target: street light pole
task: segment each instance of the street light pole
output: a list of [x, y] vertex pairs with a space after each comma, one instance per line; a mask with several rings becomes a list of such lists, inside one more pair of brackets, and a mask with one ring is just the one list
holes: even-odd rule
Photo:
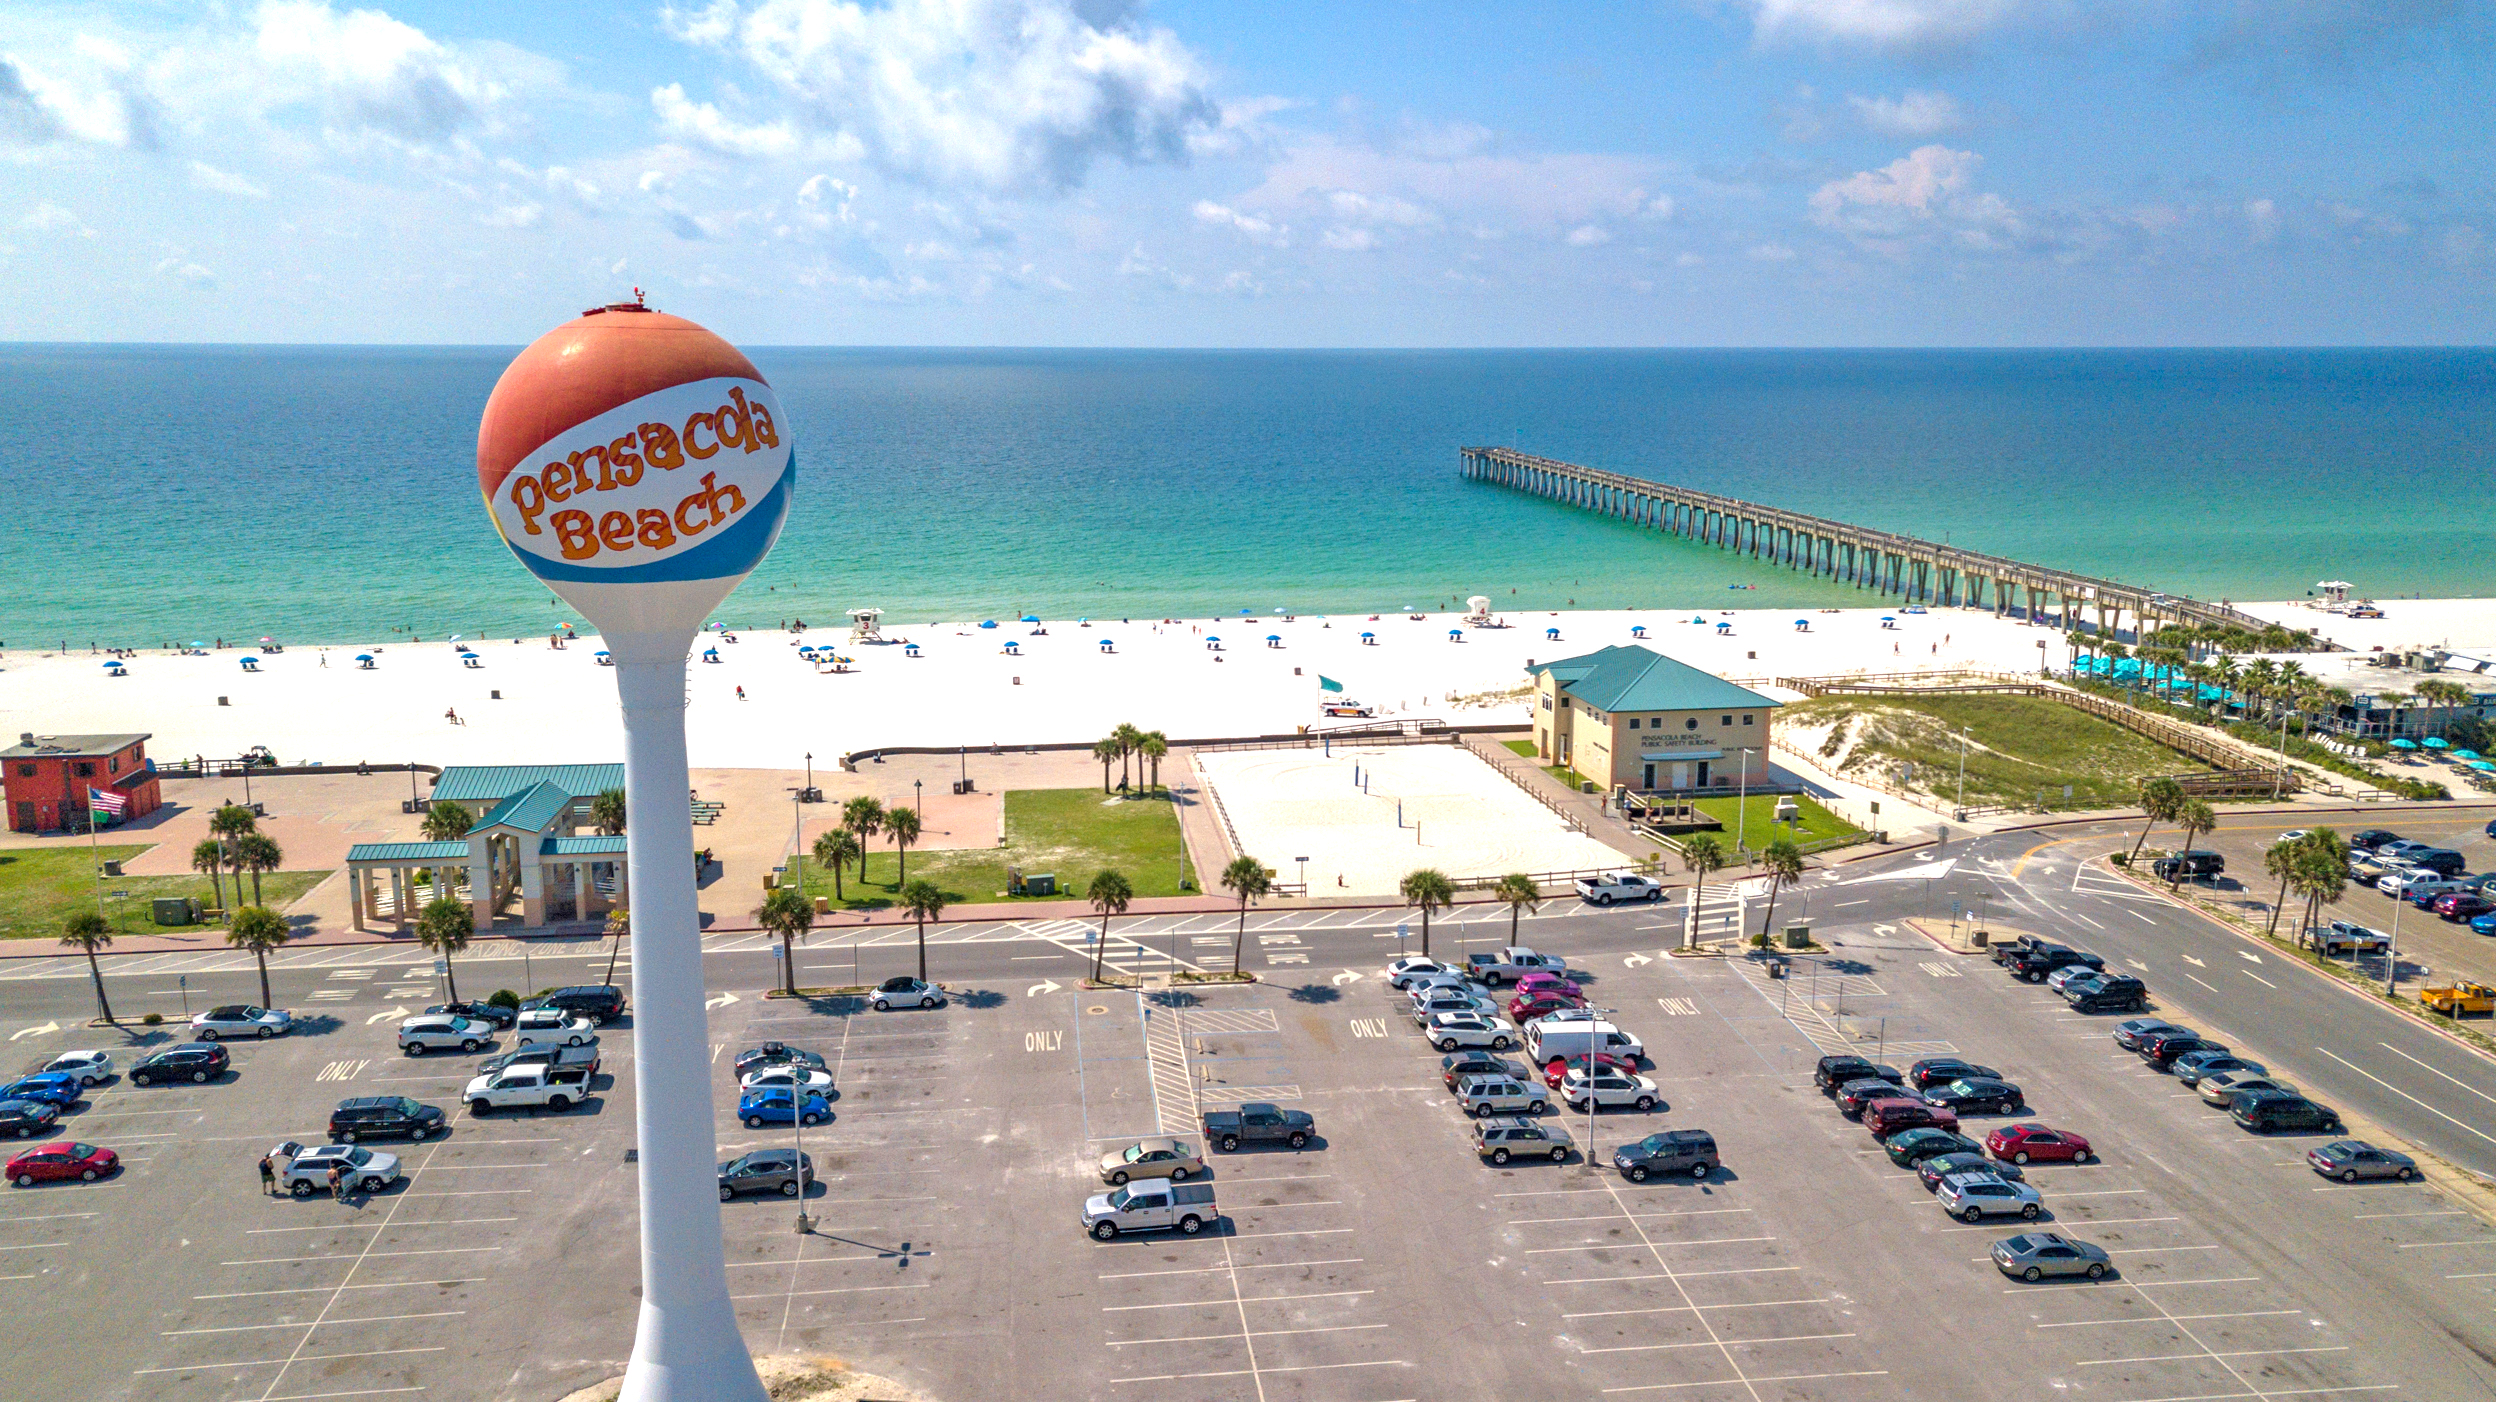
[[1964, 798], [1964, 779], [1965, 763], [1969, 738], [1967, 729], [1963, 726], [1958, 733], [1961, 752], [1959, 758], [1956, 801], [1954, 807], [1954, 818], [1963, 822]]
[[2398, 931], [2402, 905], [2407, 904], [2404, 899], [2396, 897], [2389, 947], [2387, 951], [2387, 962], [2385, 982], [2386, 997], [2396, 996], [2398, 957]]
[[[1589, 1174], [1598, 1174], [1602, 1171], [1595, 1160], [1595, 1117], [1598, 1107], [1596, 1089], [1593, 1083], [1598, 1065], [1589, 1049], [1585, 1063], [1588, 1128], [1582, 1155], [1585, 1168]], [[1608, 1009], [1589, 1009], [1596, 1021], [1607, 1019], [1616, 1010]]]
[[1757, 751], [1752, 747], [1741, 747], [1736, 751], [1741, 757], [1738, 763], [1737, 839], [1737, 855], [1746, 851], [1747, 792], [1747, 768], [1748, 756]]

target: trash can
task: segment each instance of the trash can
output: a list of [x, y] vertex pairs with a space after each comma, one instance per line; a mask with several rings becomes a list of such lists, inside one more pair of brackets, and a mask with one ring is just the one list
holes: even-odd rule
[[1766, 963], [1768, 977], [1772, 980], [1782, 980], [1788, 976], [1788, 962], [1781, 958], [1771, 958]]
[[1973, 947], [1980, 949], [1986, 948], [1989, 943], [1989, 932], [1983, 929], [1975, 929], [1970, 932], [1970, 939]]
[[103, 875], [107, 877], [119, 877], [123, 875], [122, 863], [120, 859], [107, 859], [102, 863]]

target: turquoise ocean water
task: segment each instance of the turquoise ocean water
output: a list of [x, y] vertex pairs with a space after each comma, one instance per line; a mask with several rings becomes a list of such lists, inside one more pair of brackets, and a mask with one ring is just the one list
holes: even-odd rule
[[[727, 621], [838, 623], [846, 607], [878, 605], [897, 621], [1006, 617], [1213, 615], [1243, 608], [1360, 613], [1488, 595], [1513, 607], [1803, 606], [1862, 595], [1457, 476], [1459, 445], [1498, 444], [2204, 597], [2298, 597], [2319, 578], [2348, 578], [2369, 594], [2496, 595], [2486, 527], [2496, 503], [2496, 352], [2477, 350], [1985, 352], [1204, 352], [761, 349], [750, 352], [781, 394], [800, 458], [800, 496], [779, 547], [721, 614]], [[510, 348], [20, 347], [0, 348], [0, 476], [9, 527], [0, 537], [0, 640], [12, 646], [276, 637], [305, 642], [540, 632], [565, 614], [498, 544], [474, 488], [474, 424]]]

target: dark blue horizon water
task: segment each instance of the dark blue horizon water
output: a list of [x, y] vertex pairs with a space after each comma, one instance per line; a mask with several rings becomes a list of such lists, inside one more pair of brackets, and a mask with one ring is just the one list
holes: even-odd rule
[[[730, 622], [840, 622], [847, 607], [880, 606], [894, 622], [1013, 616], [1188, 616], [1255, 611], [1368, 612], [1488, 595], [1515, 607], [1804, 606], [1864, 598], [1853, 591], [1457, 476], [1460, 445], [1496, 444], [2204, 598], [2299, 598], [2318, 578], [2347, 578], [2375, 596], [2496, 594], [2484, 538], [2496, 477], [2496, 350], [1863, 351], [1186, 351], [833, 349], [747, 348], [780, 393], [800, 459], [800, 490], [782, 542], [720, 614]], [[514, 347], [0, 346], [0, 478], [13, 528], [0, 537], [0, 642], [147, 645], [216, 637], [330, 641], [540, 632], [566, 614], [498, 543], [474, 488], [474, 425]]]

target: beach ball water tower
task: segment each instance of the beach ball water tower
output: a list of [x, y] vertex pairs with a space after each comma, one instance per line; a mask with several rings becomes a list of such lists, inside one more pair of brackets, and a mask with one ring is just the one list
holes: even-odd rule
[[786, 521], [796, 465], [776, 396], [744, 354], [705, 328], [637, 301], [592, 309], [542, 336], [507, 367], [484, 410], [478, 435], [478, 480], [495, 528], [522, 563], [597, 628], [612, 661], [623, 714], [630, 837], [627, 867], [635, 963], [632, 970], [643, 1297], [622, 1402], [764, 1402], [765, 1395], [735, 1320], [725, 1278], [690, 814], [685, 718], [688, 655], [703, 622], [769, 551]]

